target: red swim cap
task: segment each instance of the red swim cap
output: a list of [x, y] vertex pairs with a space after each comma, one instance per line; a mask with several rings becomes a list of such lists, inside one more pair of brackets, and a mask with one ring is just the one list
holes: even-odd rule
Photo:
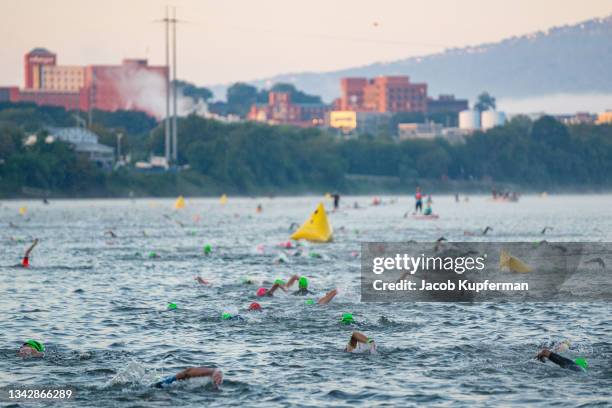
[[24, 257], [22, 261], [22, 266], [25, 267], [29, 267], [29, 259], [28, 257]]
[[249, 309], [251, 311], [261, 311], [262, 309], [260, 304], [256, 302], [254, 302], [250, 304]]
[[266, 295], [267, 289], [262, 287], [257, 290], [256, 294], [258, 297], [262, 297]]

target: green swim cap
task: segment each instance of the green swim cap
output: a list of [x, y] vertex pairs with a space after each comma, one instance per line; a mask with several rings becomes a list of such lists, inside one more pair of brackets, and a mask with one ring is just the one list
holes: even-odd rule
[[44, 344], [39, 342], [35, 340], [29, 340], [24, 343], [24, 344], [29, 346], [35, 350], [42, 353], [43, 352], [45, 351], [45, 347]]
[[300, 277], [298, 283], [300, 289], [307, 289], [308, 287], [308, 279], [305, 277]]
[[212, 248], [210, 244], [205, 244], [203, 248], [203, 252], [206, 254], [210, 254], [212, 252]]
[[306, 305], [311, 305], [315, 304], [314, 300], [312, 299], [307, 299], [305, 302]]
[[582, 358], [578, 358], [573, 362], [579, 366], [586, 370], [588, 367], [588, 363], [586, 359]]
[[177, 305], [176, 304], [171, 302], [171, 303], [168, 304], [167, 309], [169, 310], [173, 310], [177, 309]]
[[226, 312], [222, 313], [222, 320], [228, 320], [232, 318], [233, 317], [230, 313]]
[[341, 322], [347, 324], [353, 323], [354, 321], [353, 315], [350, 313], [344, 313], [342, 317]]
[[148, 257], [151, 258], [156, 258], [157, 256], [156, 252], [151, 251], [150, 253], [149, 251]]
[[281, 279], [276, 279], [274, 282], [275, 284], [279, 284], [281, 286], [285, 285], [285, 282]]

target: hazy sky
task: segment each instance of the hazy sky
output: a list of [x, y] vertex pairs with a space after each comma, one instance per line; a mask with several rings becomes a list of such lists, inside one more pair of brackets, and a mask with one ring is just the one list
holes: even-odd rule
[[177, 6], [178, 17], [187, 21], [179, 27], [178, 77], [203, 85], [254, 79], [286, 72], [330, 70], [436, 52], [448, 48], [495, 41], [511, 36], [612, 14], [612, 0], [461, 0], [377, 0], [373, 1], [357, 0], [177, 0], [172, 2], [164, 0], [0, 0], [0, 85], [23, 85], [23, 55], [32, 48], [41, 46], [57, 53], [60, 64], [117, 64], [125, 57], [147, 57], [153, 64], [164, 64], [164, 26], [154, 21], [163, 17], [165, 4]]

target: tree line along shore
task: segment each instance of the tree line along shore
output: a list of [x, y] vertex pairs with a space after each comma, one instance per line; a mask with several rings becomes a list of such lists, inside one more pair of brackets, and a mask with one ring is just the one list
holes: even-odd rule
[[[138, 171], [129, 164], [113, 171], [104, 171], [74, 151], [71, 145], [60, 141], [48, 142], [48, 127], [75, 127], [75, 113], [60, 108], [4, 103], [0, 105], [0, 197], [78, 197], [175, 196], [179, 194], [202, 196], [226, 193], [237, 195], [289, 195], [335, 191], [348, 194], [389, 193], [411, 192], [416, 184], [428, 186], [428, 191], [445, 192], [484, 192], [493, 188], [526, 191], [610, 191], [612, 187], [612, 125], [584, 125], [566, 126], [548, 115], [533, 121], [525, 116], [516, 116], [505, 125], [468, 136], [463, 144], [450, 144], [442, 139], [398, 141], [387, 134], [369, 134], [347, 139], [319, 128], [304, 129], [247, 122], [223, 123], [193, 115], [179, 119], [178, 165], [183, 169], [175, 172], [149, 173]], [[118, 131], [125, 137], [120, 139], [122, 154], [130, 156], [131, 161], [146, 160], [152, 155], [164, 155], [164, 125], [144, 113], [128, 111], [108, 112], [94, 111], [91, 130], [98, 135], [101, 144], [116, 148]]]

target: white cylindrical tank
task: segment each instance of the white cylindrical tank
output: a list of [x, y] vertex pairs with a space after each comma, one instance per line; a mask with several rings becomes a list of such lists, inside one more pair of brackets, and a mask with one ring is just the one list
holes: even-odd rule
[[480, 115], [478, 111], [470, 110], [464, 110], [459, 113], [459, 128], [467, 130], [475, 130], [480, 128]]
[[492, 110], [482, 111], [481, 118], [481, 122], [483, 130], [490, 129], [497, 126], [501, 126], [505, 124], [506, 118], [505, 113]]

